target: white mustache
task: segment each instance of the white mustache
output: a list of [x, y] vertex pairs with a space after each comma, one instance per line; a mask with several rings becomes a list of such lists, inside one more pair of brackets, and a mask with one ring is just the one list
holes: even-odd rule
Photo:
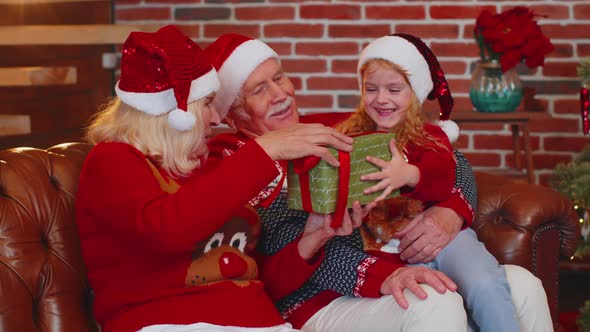
[[269, 110], [267, 118], [268, 117], [269, 117], [284, 110], [285, 109], [291, 106], [292, 101], [293, 103], [293, 98], [289, 96], [288, 95], [284, 102], [279, 103], [281, 104], [272, 105]]

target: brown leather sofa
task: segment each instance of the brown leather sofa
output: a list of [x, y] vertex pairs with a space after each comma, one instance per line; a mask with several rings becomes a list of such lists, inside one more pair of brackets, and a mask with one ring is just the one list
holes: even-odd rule
[[[75, 224], [75, 198], [79, 174], [83, 161], [91, 146], [83, 143], [68, 143], [45, 149], [18, 148], [0, 151], [0, 292], [0, 331], [98, 331], [91, 309], [91, 291], [87, 280]], [[531, 271], [541, 279], [546, 290], [554, 322], [557, 322], [558, 274], [558, 259], [572, 255], [579, 236], [579, 224], [569, 201], [553, 190], [539, 186], [511, 183], [507, 179], [487, 174], [478, 174], [479, 200], [476, 222], [472, 226], [489, 249], [501, 262], [521, 265]]]

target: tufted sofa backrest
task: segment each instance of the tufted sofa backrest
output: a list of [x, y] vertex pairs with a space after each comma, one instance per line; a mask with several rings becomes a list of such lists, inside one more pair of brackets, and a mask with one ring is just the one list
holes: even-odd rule
[[75, 221], [75, 198], [80, 170], [91, 145], [82, 143], [71, 143], [54, 146], [48, 149], [18, 148], [0, 151], [0, 331], [70, 331], [74, 332], [97, 331], [97, 327], [92, 316], [90, 291], [80, 251], [80, 246]]
[[[93, 146], [81, 143], [66, 143], [46, 149], [18, 148], [0, 151], [0, 331], [35, 331], [86, 332], [99, 330], [92, 315], [90, 289], [80, 251], [80, 245], [75, 222], [75, 199], [80, 171], [85, 158]], [[557, 323], [559, 258], [572, 256], [580, 236], [578, 218], [569, 200], [551, 189], [527, 184], [514, 184], [496, 176], [477, 174], [479, 200], [476, 220], [472, 225], [485, 245], [501, 262], [521, 265], [536, 274], [542, 281], [547, 293], [554, 323]], [[309, 118], [312, 123], [319, 120]]]

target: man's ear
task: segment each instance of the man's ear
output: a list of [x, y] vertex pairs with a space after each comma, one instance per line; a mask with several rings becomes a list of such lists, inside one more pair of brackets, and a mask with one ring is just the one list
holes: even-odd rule
[[230, 127], [234, 129], [236, 129], [236, 126], [235, 122], [231, 117], [227, 116], [226, 117], [222, 122], [229, 126]]
[[[241, 119], [240, 119], [239, 115], [234, 115], [230, 113], [224, 120], [224, 121], [227, 125], [241, 133], [247, 137], [254, 138], [258, 137], [260, 135], [250, 129], [250, 126], [248, 125], [248, 121]], [[237, 119], [232, 118], [235, 116]]]

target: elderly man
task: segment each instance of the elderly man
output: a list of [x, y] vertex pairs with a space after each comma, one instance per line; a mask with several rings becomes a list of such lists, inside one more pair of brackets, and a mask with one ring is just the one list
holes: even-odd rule
[[[303, 330], [332, 330], [336, 331], [377, 330], [399, 331], [406, 328], [413, 331], [425, 331], [440, 330], [457, 331], [465, 330], [465, 315], [460, 297], [446, 289], [456, 290], [454, 283], [443, 273], [422, 267], [398, 265], [363, 252], [359, 233], [355, 232], [349, 236], [334, 238], [326, 243], [324, 262], [305, 284], [293, 292], [273, 287], [273, 280], [266, 280], [270, 295], [276, 299], [276, 305], [287, 320]], [[293, 85], [283, 71], [276, 53], [261, 41], [234, 34], [222, 36], [205, 50], [218, 72], [222, 86], [214, 101], [216, 108], [226, 123], [237, 129], [237, 133], [217, 136], [211, 143], [212, 154], [230, 156], [249, 140], [275, 130], [295, 125], [299, 122]], [[428, 262], [434, 259], [446, 245], [450, 243], [462, 227], [467, 227], [473, 218], [476, 199], [476, 187], [470, 167], [463, 156], [457, 152], [457, 187], [450, 199], [426, 210], [412, 221], [400, 234], [401, 258], [410, 263]], [[285, 194], [281, 192], [285, 177], [285, 164], [276, 162], [280, 175], [249, 202], [254, 206], [258, 206], [264, 230], [259, 247], [264, 254], [272, 255], [303, 233], [307, 212], [288, 210]], [[513, 298], [522, 315], [523, 328], [528, 331], [545, 330], [551, 326], [545, 297], [539, 281], [522, 268], [510, 267], [508, 277], [511, 282], [518, 279], [518, 291], [513, 291]]]

